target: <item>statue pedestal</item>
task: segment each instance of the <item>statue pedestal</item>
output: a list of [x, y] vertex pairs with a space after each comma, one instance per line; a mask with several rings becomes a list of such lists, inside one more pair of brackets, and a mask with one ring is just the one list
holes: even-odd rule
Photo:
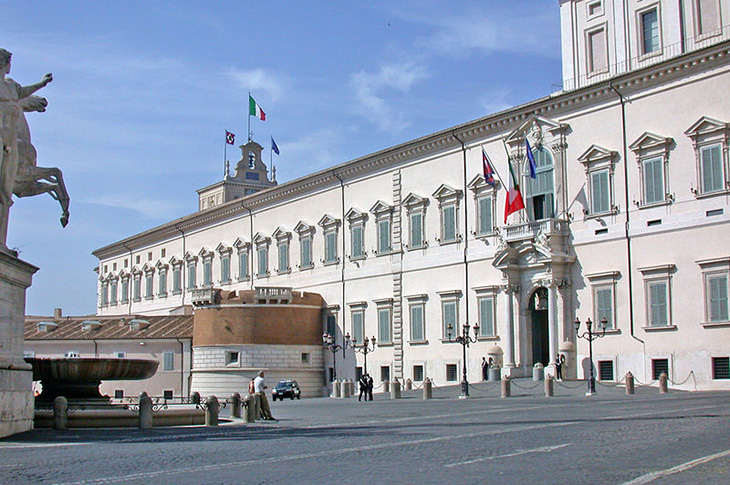
[[0, 438], [32, 429], [34, 414], [34, 399], [32, 391], [32, 366], [24, 361], [23, 353], [26, 289], [31, 285], [32, 275], [39, 269], [21, 260], [11, 251], [0, 249]]

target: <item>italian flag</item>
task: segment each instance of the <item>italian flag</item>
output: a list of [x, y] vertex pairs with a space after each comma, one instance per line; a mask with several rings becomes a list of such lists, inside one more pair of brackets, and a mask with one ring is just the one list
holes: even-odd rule
[[508, 215], [525, 208], [524, 202], [522, 198], [518, 184], [510, 162], [508, 159], [509, 175], [509, 185], [507, 194], [504, 219], [506, 225]]
[[262, 121], [266, 121], [266, 114], [251, 96], [249, 93], [249, 115], [256, 117]]

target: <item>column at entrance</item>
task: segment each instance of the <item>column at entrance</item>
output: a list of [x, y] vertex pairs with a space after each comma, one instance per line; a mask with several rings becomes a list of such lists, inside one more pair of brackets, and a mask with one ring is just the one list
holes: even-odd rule
[[504, 361], [504, 366], [503, 375], [511, 375], [512, 371], [515, 367], [515, 354], [514, 331], [514, 308], [515, 300], [514, 296], [519, 290], [519, 285], [513, 284], [503, 285], [505, 300], [505, 338]]
[[558, 323], [557, 300], [557, 285], [553, 281], [548, 286], [548, 324], [549, 346], [549, 353], [550, 359], [549, 366], [553, 367], [558, 353]]

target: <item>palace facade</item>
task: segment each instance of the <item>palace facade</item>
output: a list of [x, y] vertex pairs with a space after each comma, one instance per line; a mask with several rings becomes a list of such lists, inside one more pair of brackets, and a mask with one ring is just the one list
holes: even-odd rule
[[[321, 330], [341, 342], [346, 333], [360, 345], [365, 337], [375, 337], [378, 346], [366, 357], [349, 349], [335, 354], [307, 348], [323, 359], [322, 377], [353, 378], [365, 368], [377, 381], [432, 378], [437, 386], [461, 380], [462, 346], [451, 341], [467, 322], [478, 339], [466, 352], [470, 380], [478, 380], [482, 356], [496, 355], [504, 376], [532, 375], [532, 366], [541, 362], [549, 373], [560, 354], [567, 358], [567, 376], [583, 378], [589, 370], [587, 341], [576, 337], [574, 322], [592, 320], [596, 332], [605, 321], [605, 336], [593, 342], [593, 365], [600, 380], [619, 381], [630, 370], [641, 384], [651, 382], [666, 371], [673, 386], [685, 389], [730, 389], [730, 244], [730, 98], [730, 29], [723, 22], [730, 18], [729, 0], [561, 0], [564, 89], [549, 96], [320, 171], [290, 182], [245, 191], [225, 190], [226, 181], [200, 190], [200, 211], [93, 251], [98, 260], [98, 315], [166, 315], [197, 302], [197, 308], [216, 308], [216, 301], [195, 301], [200, 292], [275, 289], [321, 295]], [[255, 142], [243, 145], [236, 178], [248, 181], [247, 170], [269, 181]], [[504, 218], [508, 158], [527, 208]], [[284, 340], [301, 332], [295, 312], [288, 321], [275, 323]], [[486, 184], [483, 174], [483, 150], [505, 183]], [[206, 365], [193, 339], [193, 392], [196, 369]], [[525, 143], [530, 143], [536, 164], [535, 178], [531, 178]], [[206, 340], [205, 347], [235, 344]]]

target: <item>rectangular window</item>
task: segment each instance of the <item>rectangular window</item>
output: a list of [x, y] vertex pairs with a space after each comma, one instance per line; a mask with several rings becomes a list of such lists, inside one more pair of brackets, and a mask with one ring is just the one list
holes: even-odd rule
[[479, 226], [478, 230], [478, 234], [483, 235], [493, 233], [493, 228], [492, 197], [483, 197], [478, 200], [478, 222]]
[[653, 380], [658, 380], [663, 372], [669, 376], [669, 370], [668, 359], [652, 359], [652, 376]]
[[161, 270], [158, 275], [158, 291], [160, 296], [163, 296], [167, 294], [167, 270]]
[[226, 353], [226, 365], [231, 365], [238, 364], [239, 362], [239, 355], [240, 355], [238, 351], [229, 351], [227, 352]]
[[102, 283], [101, 290], [101, 305], [105, 307], [108, 303], [108, 284], [106, 283]]
[[114, 392], [114, 398], [117, 399], [123, 399], [124, 397], [124, 390], [120, 389], [116, 389]]
[[301, 268], [310, 268], [312, 265], [311, 239], [310, 237], [305, 237], [300, 240], [300, 254]]
[[181, 276], [181, 265], [172, 266], [174, 267], [172, 272], [173, 278], [172, 285], [172, 289], [174, 294], [180, 293], [182, 289]]
[[187, 288], [191, 291], [196, 288], [196, 265], [194, 264], [189, 264], [187, 268], [187, 272], [188, 280]]
[[249, 278], [249, 258], [248, 251], [238, 251], [238, 275], [239, 280], [245, 280]]
[[601, 72], [607, 69], [608, 65], [608, 61], [606, 35], [606, 29], [601, 29], [588, 33], [587, 37], [588, 63], [588, 69], [589, 73], [594, 73]]
[[325, 263], [328, 264], [337, 263], [337, 235], [334, 231], [325, 235]]
[[[115, 358], [119, 358], [120, 359], [125, 358], [125, 352], [115, 352]], [[78, 356], [78, 353], [77, 354]]]
[[660, 35], [658, 13], [657, 9], [652, 9], [641, 14], [642, 44], [642, 54], [648, 54], [656, 52], [660, 49]]
[[459, 336], [459, 330], [457, 322], [457, 305], [456, 301], [446, 301], [442, 303], [442, 312], [443, 334], [444, 339], [449, 339], [449, 326], [451, 327], [450, 332], [452, 338]]
[[663, 159], [659, 156], [658, 158], [648, 159], [642, 162], [643, 167], [644, 199], [645, 204], [650, 204], [665, 201], [665, 196], [663, 166]]
[[110, 287], [110, 301], [111, 305], [116, 305], [117, 301], [117, 288], [118, 284], [117, 281], [112, 281]]
[[720, 13], [718, 0], [696, 0], [696, 16], [697, 34], [698, 36], [707, 35], [714, 33], [719, 33], [720, 25]]
[[606, 329], [610, 330], [614, 329], [613, 314], [613, 286], [594, 287], [594, 303], [595, 313], [594, 318], [598, 324], [605, 318], [606, 320]]
[[390, 380], [390, 367], [388, 366], [381, 366], [381, 381], [384, 382], [389, 382]]
[[420, 211], [416, 213], [412, 213], [409, 218], [410, 222], [410, 248], [418, 248], [423, 247], [423, 215]]
[[388, 344], [392, 343], [391, 313], [390, 308], [378, 308], [378, 344]]
[[210, 287], [212, 284], [212, 260], [208, 259], [203, 262], [203, 287]]
[[174, 391], [172, 390], [163, 390], [163, 399], [168, 400], [172, 400], [174, 397]]
[[424, 309], [425, 305], [422, 303], [418, 303], [410, 305], [410, 327], [411, 333], [410, 337], [412, 342], [421, 342], [425, 341], [425, 332]]
[[456, 240], [456, 207], [452, 205], [443, 208], [442, 215], [442, 230], [443, 242], [451, 242]]
[[702, 193], [709, 193], [724, 190], [725, 188], [721, 149], [720, 145], [712, 145], [714, 146], [703, 147], [700, 152], [701, 154], [701, 169]]
[[220, 262], [221, 260], [221, 274], [220, 278], [222, 283], [230, 282], [230, 256], [227, 254], [224, 255], [221, 255]]
[[145, 291], [146, 289], [145, 296], [148, 300], [149, 299], [153, 297], [153, 273], [149, 273], [145, 275]]
[[289, 271], [289, 242], [283, 242], [278, 245], [278, 271], [281, 273]]
[[730, 379], [730, 357], [716, 357], [712, 359], [713, 379], [724, 379], [722, 380]]
[[134, 301], [139, 301], [141, 298], [141, 276], [138, 276], [134, 278], [133, 283], [133, 293]]
[[478, 298], [479, 318], [479, 323], [480, 327], [479, 332], [479, 337], [491, 337], [495, 335], [495, 324], [494, 297], [486, 297]]
[[598, 361], [598, 379], [602, 381], [614, 381], [614, 365], [613, 361], [608, 360]]
[[713, 274], [707, 276], [707, 284], [708, 310], [710, 322], [725, 322], [729, 320], [728, 274]]
[[361, 258], [364, 256], [363, 241], [363, 225], [355, 225], [351, 227], [351, 246], [352, 258]]
[[385, 254], [391, 252], [391, 235], [390, 220], [382, 220], [378, 222], [378, 254]]
[[364, 310], [356, 310], [351, 313], [352, 334], [352, 338], [354, 342], [358, 345], [362, 345], [364, 341]]
[[446, 381], [450, 382], [454, 382], [457, 381], [457, 365], [455, 364], [447, 364], [446, 367]]
[[422, 382], [424, 379], [424, 369], [423, 365], [414, 365], [413, 368], [413, 381], [416, 382]]
[[121, 294], [120, 297], [121, 303], [126, 303], [128, 302], [129, 294], [129, 280], [126, 278], [122, 280], [121, 290]]
[[311, 363], [311, 354], [307, 352], [302, 352], [301, 355], [301, 363], [307, 365]]
[[649, 326], [654, 327], [669, 326], [668, 288], [668, 281], [656, 281], [647, 283], [649, 302]]
[[167, 371], [171, 371], [174, 370], [174, 356], [175, 356], [174, 352], [164, 352], [163, 355], [163, 370]]
[[335, 336], [337, 327], [336, 322], [336, 317], [333, 315], [327, 315], [326, 320], [326, 333], [330, 335]]
[[263, 247], [258, 249], [257, 253], [258, 257], [258, 266], [257, 277], [264, 277], [268, 275], [268, 249], [265, 247]]
[[591, 173], [591, 214], [598, 214], [605, 213], [610, 211], [609, 173], [607, 169]]

